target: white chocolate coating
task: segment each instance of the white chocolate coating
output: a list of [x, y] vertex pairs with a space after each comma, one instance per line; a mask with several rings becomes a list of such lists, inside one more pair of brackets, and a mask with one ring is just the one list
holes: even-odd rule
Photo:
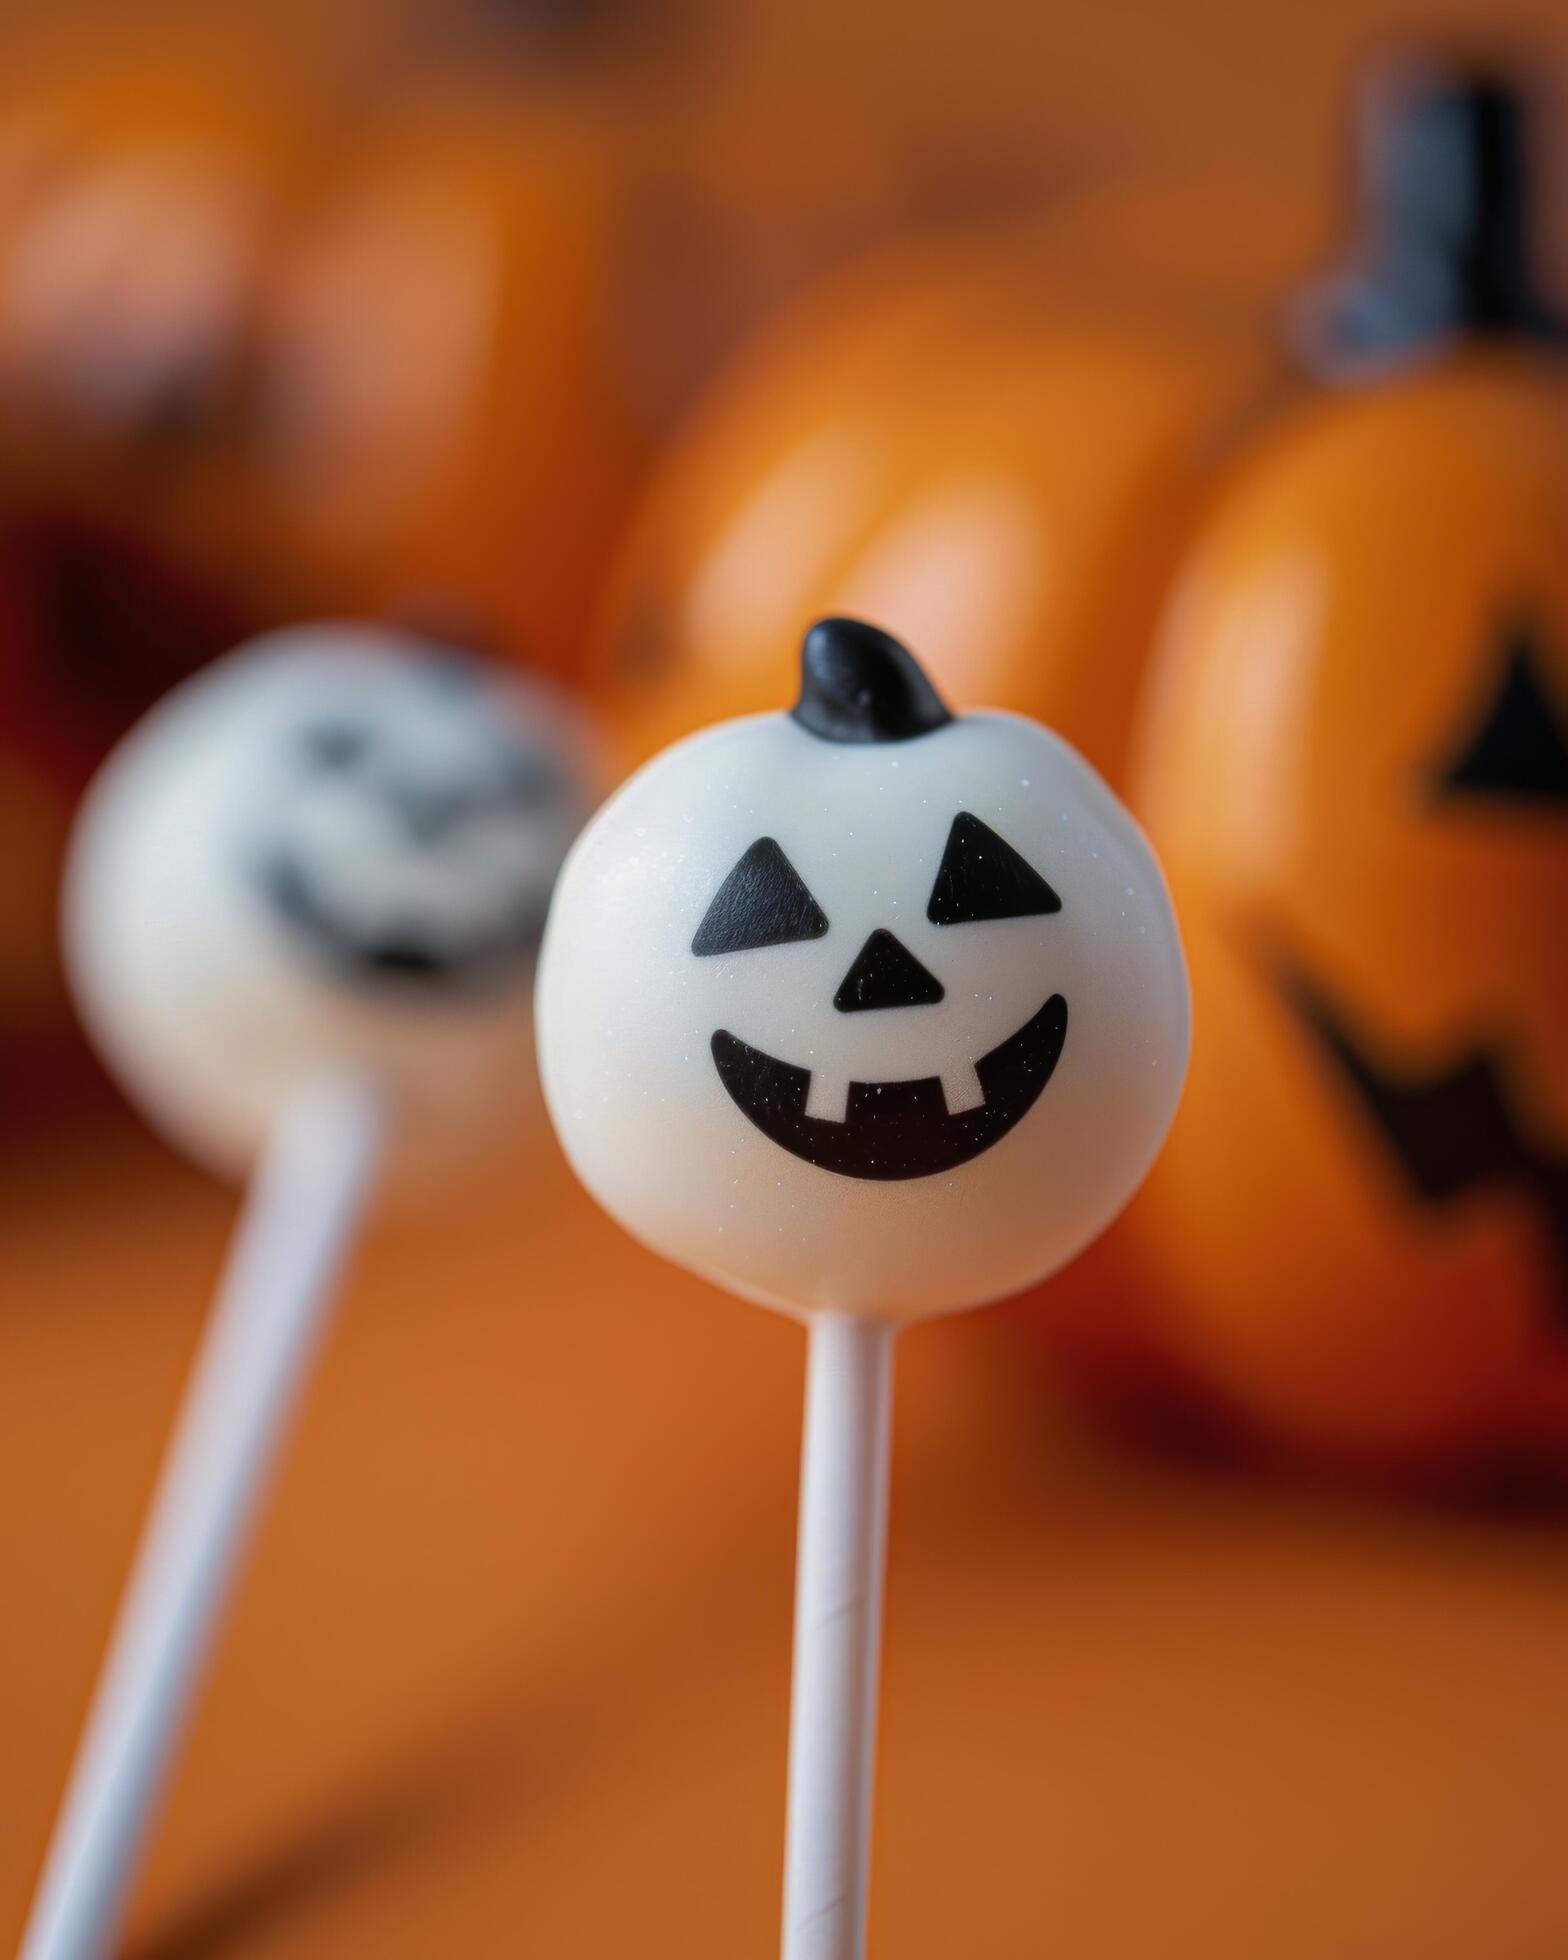
[[122, 741], [89, 791], [73, 836], [62, 907], [66, 962], [81, 1015], [104, 1059], [155, 1127], [199, 1160], [226, 1171], [243, 1171], [295, 1087], [322, 1071], [357, 1070], [375, 1077], [392, 1105], [395, 1161], [418, 1168], [446, 1160], [535, 1098], [531, 1002], [538, 935], [560, 861], [589, 808], [590, 748], [579, 718], [557, 693], [387, 630], [323, 624], [273, 634], [251, 643], [176, 689]]
[[[782, 713], [722, 724], [666, 750], [619, 790], [574, 845], [556, 890], [542, 952], [537, 1003], [541, 1073], [549, 1109], [574, 1169], [607, 1210], [654, 1250], [752, 1299], [794, 1311], [823, 1308], [903, 1320], [983, 1302], [1023, 1288], [1071, 1259], [1113, 1219], [1146, 1173], [1175, 1111], [1189, 1051], [1189, 996], [1180, 943], [1161, 871], [1133, 820], [1087, 763], [1049, 731], [1014, 715], [983, 712], [906, 741], [824, 741]], [[1060, 900], [1060, 909], [937, 924], [927, 915], [960, 812], [986, 878], [1015, 851]], [[726, 951], [791, 901], [766, 838], [780, 849], [806, 893], [794, 892], [795, 923], [807, 936]], [[753, 906], [709, 908], [744, 858], [738, 884]], [[880, 962], [886, 985], [858, 1007], [855, 980]], [[889, 1095], [850, 1084], [906, 1084]]]

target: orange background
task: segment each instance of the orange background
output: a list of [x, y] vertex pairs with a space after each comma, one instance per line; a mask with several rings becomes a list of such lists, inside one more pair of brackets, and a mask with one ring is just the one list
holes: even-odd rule
[[[659, 1267], [597, 1216], [544, 1144], [456, 1213], [378, 1222], [367, 1240], [242, 1585], [138, 1893], [127, 1949], [139, 1957], [539, 1954], [553, 1960], [761, 1960], [776, 1944], [801, 1339], [795, 1328]], [[1078, 1427], [1028, 1366], [1006, 1310], [912, 1333], [902, 1345], [872, 1951], [901, 1960], [1149, 1960], [1544, 1960], [1568, 1950], [1560, 1765], [1568, 1758], [1568, 1573], [1559, 1518], [1447, 1513], [1246, 1483], [1191, 1464], [1129, 1455]], [[164, 1154], [121, 1114], [65, 1145], [0, 1158], [0, 1936], [14, 1942], [234, 1203]], [[772, 95], [827, 118], [872, 117], [936, 185], [1077, 184], [1122, 169], [1199, 166], [1330, 181], [1348, 56], [1386, 28], [1475, 23], [1478, 6], [1265, 8], [1218, 0], [1064, 7], [751, 1], [716, 26], [738, 97]], [[416, 5], [327, 10], [299, 35], [344, 63]], [[1488, 31], [1553, 21], [1545, 3], [1486, 8]], [[1565, 79], [1562, 33], [1536, 64]]]
[[[364, 1246], [200, 1706], [134, 1910], [127, 1951], [139, 1957], [531, 1954], [761, 1960], [776, 1938], [802, 1337], [792, 1325], [671, 1273], [615, 1232], [547, 1152], [453, 1214], [379, 1222]], [[872, 1950], [883, 1955], [1274, 1960], [1547, 1960], [1568, 1942], [1558, 1794], [1568, 1735], [1568, 1563], [1551, 1519], [1430, 1513], [1246, 1484], [1197, 1467], [1128, 1457], [1085, 1434], [1024, 1374], [1006, 1309], [907, 1334], [901, 1358]], [[7, 1278], [0, 1377], [0, 1734], [0, 1943], [15, 1938], [116, 1595], [232, 1215], [232, 1201], [146, 1141], [125, 1122], [62, 1173], [10, 1173], [0, 1216]]]

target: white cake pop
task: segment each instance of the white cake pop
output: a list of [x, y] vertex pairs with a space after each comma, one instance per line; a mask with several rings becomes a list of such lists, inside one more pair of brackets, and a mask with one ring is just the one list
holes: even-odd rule
[[177, 689], [129, 734], [94, 783], [77, 824], [64, 895], [67, 968], [83, 1018], [106, 1059], [152, 1122], [201, 1161], [231, 1171], [248, 1164], [298, 1084], [328, 1069], [372, 1072], [392, 1106], [399, 1154], [427, 1159], [468, 1142], [489, 1117], [513, 1109], [532, 1079], [531, 991], [536, 947], [555, 873], [588, 808], [588, 739], [559, 694], [385, 629], [318, 624], [256, 640]]
[[725, 723], [670, 748], [621, 788], [583, 833], [561, 877], [538, 984], [541, 1074], [558, 1132], [583, 1182], [630, 1231], [670, 1258], [768, 1304], [912, 1318], [1002, 1296], [1056, 1269], [1102, 1230], [1144, 1176], [1173, 1116], [1187, 1057], [1189, 1009], [1182, 957], [1162, 874], [1135, 823], [1089, 766], [1049, 730], [1009, 713], [949, 715], [904, 650], [871, 629], [830, 622], [807, 639], [804, 691], [796, 710]]
[[950, 715], [905, 649], [872, 626], [832, 619], [806, 635], [801, 695], [793, 711], [727, 723], [669, 749], [625, 785], [583, 832], [559, 880], [541, 956], [537, 1006], [542, 1077], [551, 1114], [573, 1166], [606, 1209], [657, 1251], [751, 1298], [809, 1316], [807, 1407], [803, 1451], [783, 1921], [784, 1960], [859, 1960], [864, 1951], [893, 1335], [900, 1322], [999, 1297], [1055, 1270], [1104, 1228], [1144, 1176], [1173, 1116], [1187, 1061], [1190, 1000], [1179, 940], [1159, 866], [1132, 820], [1088, 765], [1043, 727], [1008, 714]]
[[23, 1960], [99, 1960], [111, 1944], [139, 1849], [257, 1504], [381, 1160], [443, 1162], [525, 1101], [532, 1089], [531, 989], [537, 941], [555, 872], [587, 805], [588, 739], [560, 698], [396, 633], [319, 625], [257, 641], [186, 684], [134, 729], [92, 787], [73, 842], [64, 905], [68, 965], [86, 1024], [126, 1088], [157, 1126], [206, 1163], [256, 1171], [126, 1590], [23, 1941]]

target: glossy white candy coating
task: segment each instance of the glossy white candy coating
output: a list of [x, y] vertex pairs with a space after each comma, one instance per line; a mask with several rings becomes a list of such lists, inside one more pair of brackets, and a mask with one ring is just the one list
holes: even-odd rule
[[[906, 741], [825, 741], [782, 712], [720, 725], [668, 749], [622, 787], [578, 839], [557, 887], [541, 959], [537, 1005], [542, 1080], [553, 1120], [576, 1171], [602, 1204], [651, 1248], [749, 1297], [788, 1309], [829, 1308], [901, 1320], [983, 1302], [1022, 1288], [1068, 1261], [1105, 1227], [1139, 1184], [1166, 1133], [1182, 1084], [1189, 1042], [1189, 992], [1176, 927], [1158, 863], [1129, 815], [1082, 758], [1041, 726], [1009, 714], [969, 714]], [[964, 1161], [901, 1177], [852, 1175], [787, 1149], [745, 1112], [722, 1080], [712, 1038], [721, 1030], [751, 1052], [812, 1072], [803, 1115], [829, 1121], [876, 1110], [877, 1098], [848, 1086], [940, 1077], [949, 1111], [981, 1103], [975, 1065], [1061, 997], [1067, 1024], [1054, 1070], [1009, 1130]], [[795, 923], [825, 932], [746, 950], [698, 952], [711, 904], [739, 862], [765, 838], [777, 845], [807, 891]], [[943, 925], [927, 915], [958, 814], [989, 878], [1000, 862], [990, 832], [1050, 886], [1061, 909]], [[905, 1151], [897, 1138], [795, 1127], [808, 1149], [906, 1169], [949, 1140], [924, 1091], [924, 1136]], [[891, 933], [903, 955], [891, 991], [942, 997], [845, 1011], [857, 958], [875, 932]]]
[[374, 1076], [390, 1100], [396, 1151], [405, 1164], [443, 1160], [529, 1099], [533, 1076], [531, 996], [539, 928], [558, 866], [588, 807], [588, 745], [577, 717], [556, 693], [391, 631], [324, 624], [277, 633], [247, 645], [175, 690], [125, 738], [95, 780], [76, 825], [62, 911], [68, 971], [85, 1024], [110, 1067], [153, 1124], [202, 1162], [233, 1171], [246, 1166], [293, 1091], [311, 1076], [347, 1068]]

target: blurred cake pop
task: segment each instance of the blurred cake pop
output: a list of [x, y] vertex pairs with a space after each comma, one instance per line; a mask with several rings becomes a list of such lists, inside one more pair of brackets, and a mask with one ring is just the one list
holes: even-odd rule
[[114, 1072], [156, 1125], [204, 1162], [256, 1172], [121, 1607], [23, 1943], [25, 1960], [94, 1960], [111, 1946], [133, 1867], [253, 1514], [370, 1189], [385, 1156], [429, 1166], [458, 1152], [518, 1108], [532, 1083], [530, 998], [536, 946], [554, 873], [587, 804], [588, 739], [562, 701], [427, 645], [371, 629], [316, 625], [257, 641], [182, 687], [130, 734], [96, 781], [78, 822], [64, 893], [68, 964], [85, 1021]]
[[95, 782], [78, 823], [64, 895], [67, 959], [82, 1014], [105, 1059], [152, 1121], [201, 1161], [231, 1170], [248, 1163], [297, 1085], [322, 1069], [367, 1069], [399, 1110], [399, 1155], [429, 1159], [514, 1107], [532, 1072], [529, 998], [537, 945], [554, 874], [587, 809], [587, 744], [577, 721], [556, 692], [488, 672], [467, 657], [373, 628], [313, 625], [256, 640], [175, 692], [126, 739]]

